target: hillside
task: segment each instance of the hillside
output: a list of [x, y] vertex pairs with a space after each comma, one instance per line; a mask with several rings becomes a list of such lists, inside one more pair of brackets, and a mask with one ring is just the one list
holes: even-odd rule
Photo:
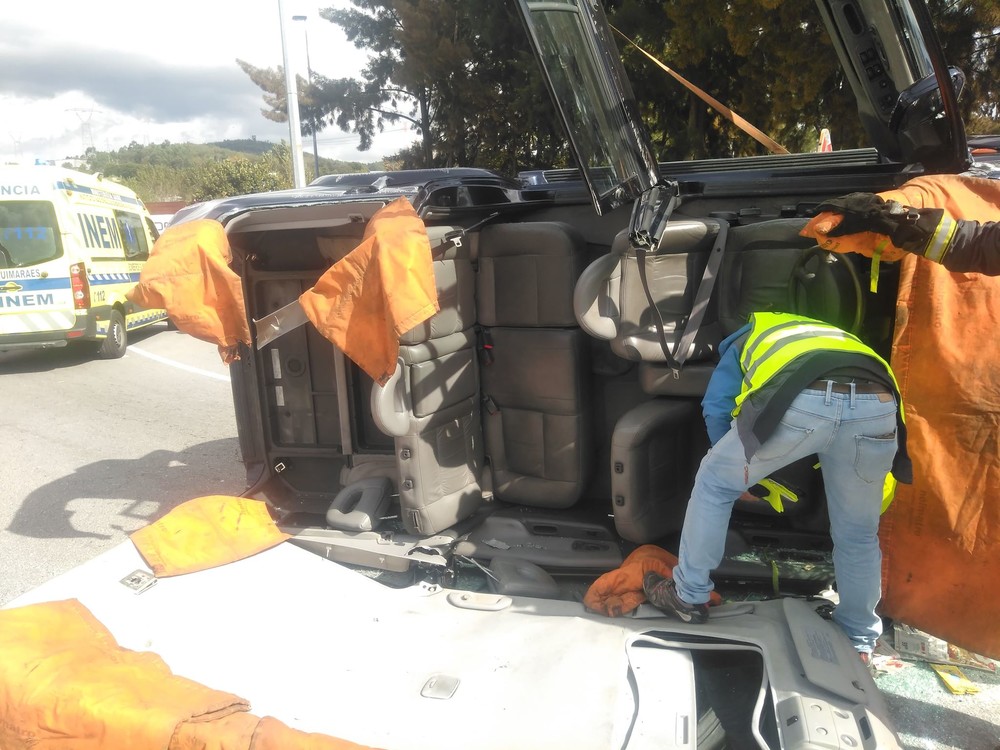
[[[202, 144], [165, 142], [145, 145], [134, 142], [116, 151], [103, 152], [88, 149], [84, 171], [101, 173], [134, 189], [145, 202], [174, 201], [188, 201], [292, 186], [292, 175], [290, 155], [287, 144], [251, 139], [241, 139]], [[319, 174], [351, 173], [381, 170], [385, 168], [382, 161], [366, 163], [334, 160], [320, 157]], [[315, 178], [315, 159], [311, 153], [305, 152], [304, 161], [307, 182]]]

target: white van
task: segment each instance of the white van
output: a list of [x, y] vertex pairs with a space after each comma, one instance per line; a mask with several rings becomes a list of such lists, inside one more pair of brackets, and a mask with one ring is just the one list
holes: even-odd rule
[[50, 166], [0, 166], [0, 349], [62, 347], [73, 341], [92, 342], [99, 357], [118, 358], [125, 354], [128, 332], [167, 319], [165, 310], [142, 310], [128, 301], [124, 295], [136, 282], [158, 233], [145, 206], [132, 190], [98, 176]]

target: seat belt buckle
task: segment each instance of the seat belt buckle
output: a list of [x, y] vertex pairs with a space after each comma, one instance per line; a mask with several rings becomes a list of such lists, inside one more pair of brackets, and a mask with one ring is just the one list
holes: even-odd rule
[[485, 395], [482, 399], [483, 405], [489, 415], [494, 416], [499, 413], [500, 409], [490, 395]]
[[480, 329], [477, 334], [478, 341], [477, 346], [481, 366], [488, 367], [494, 363], [493, 344], [492, 339], [488, 331], [484, 329]]

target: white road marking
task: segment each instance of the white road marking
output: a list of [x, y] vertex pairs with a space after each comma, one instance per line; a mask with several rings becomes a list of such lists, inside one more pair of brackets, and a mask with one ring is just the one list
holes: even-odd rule
[[126, 352], [139, 354], [152, 360], [175, 368], [225, 382], [231, 381], [228, 375], [223, 375], [187, 365], [143, 350], [135, 346], [129, 346]]

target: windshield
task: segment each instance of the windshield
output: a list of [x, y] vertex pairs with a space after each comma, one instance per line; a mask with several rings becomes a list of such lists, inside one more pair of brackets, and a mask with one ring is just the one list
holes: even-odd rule
[[62, 255], [61, 237], [57, 225], [54, 207], [51, 202], [41, 201], [10, 201], [0, 203], [0, 267], [21, 267], [34, 265], [54, 259]]
[[599, 4], [589, 5], [591, 13], [573, 0], [521, 0], [522, 11], [527, 21], [532, 42], [542, 62], [548, 85], [568, 127], [568, 135], [582, 168], [598, 212], [610, 210], [630, 202], [658, 181], [658, 169], [644, 132], [639, 132], [639, 120], [633, 96]]

